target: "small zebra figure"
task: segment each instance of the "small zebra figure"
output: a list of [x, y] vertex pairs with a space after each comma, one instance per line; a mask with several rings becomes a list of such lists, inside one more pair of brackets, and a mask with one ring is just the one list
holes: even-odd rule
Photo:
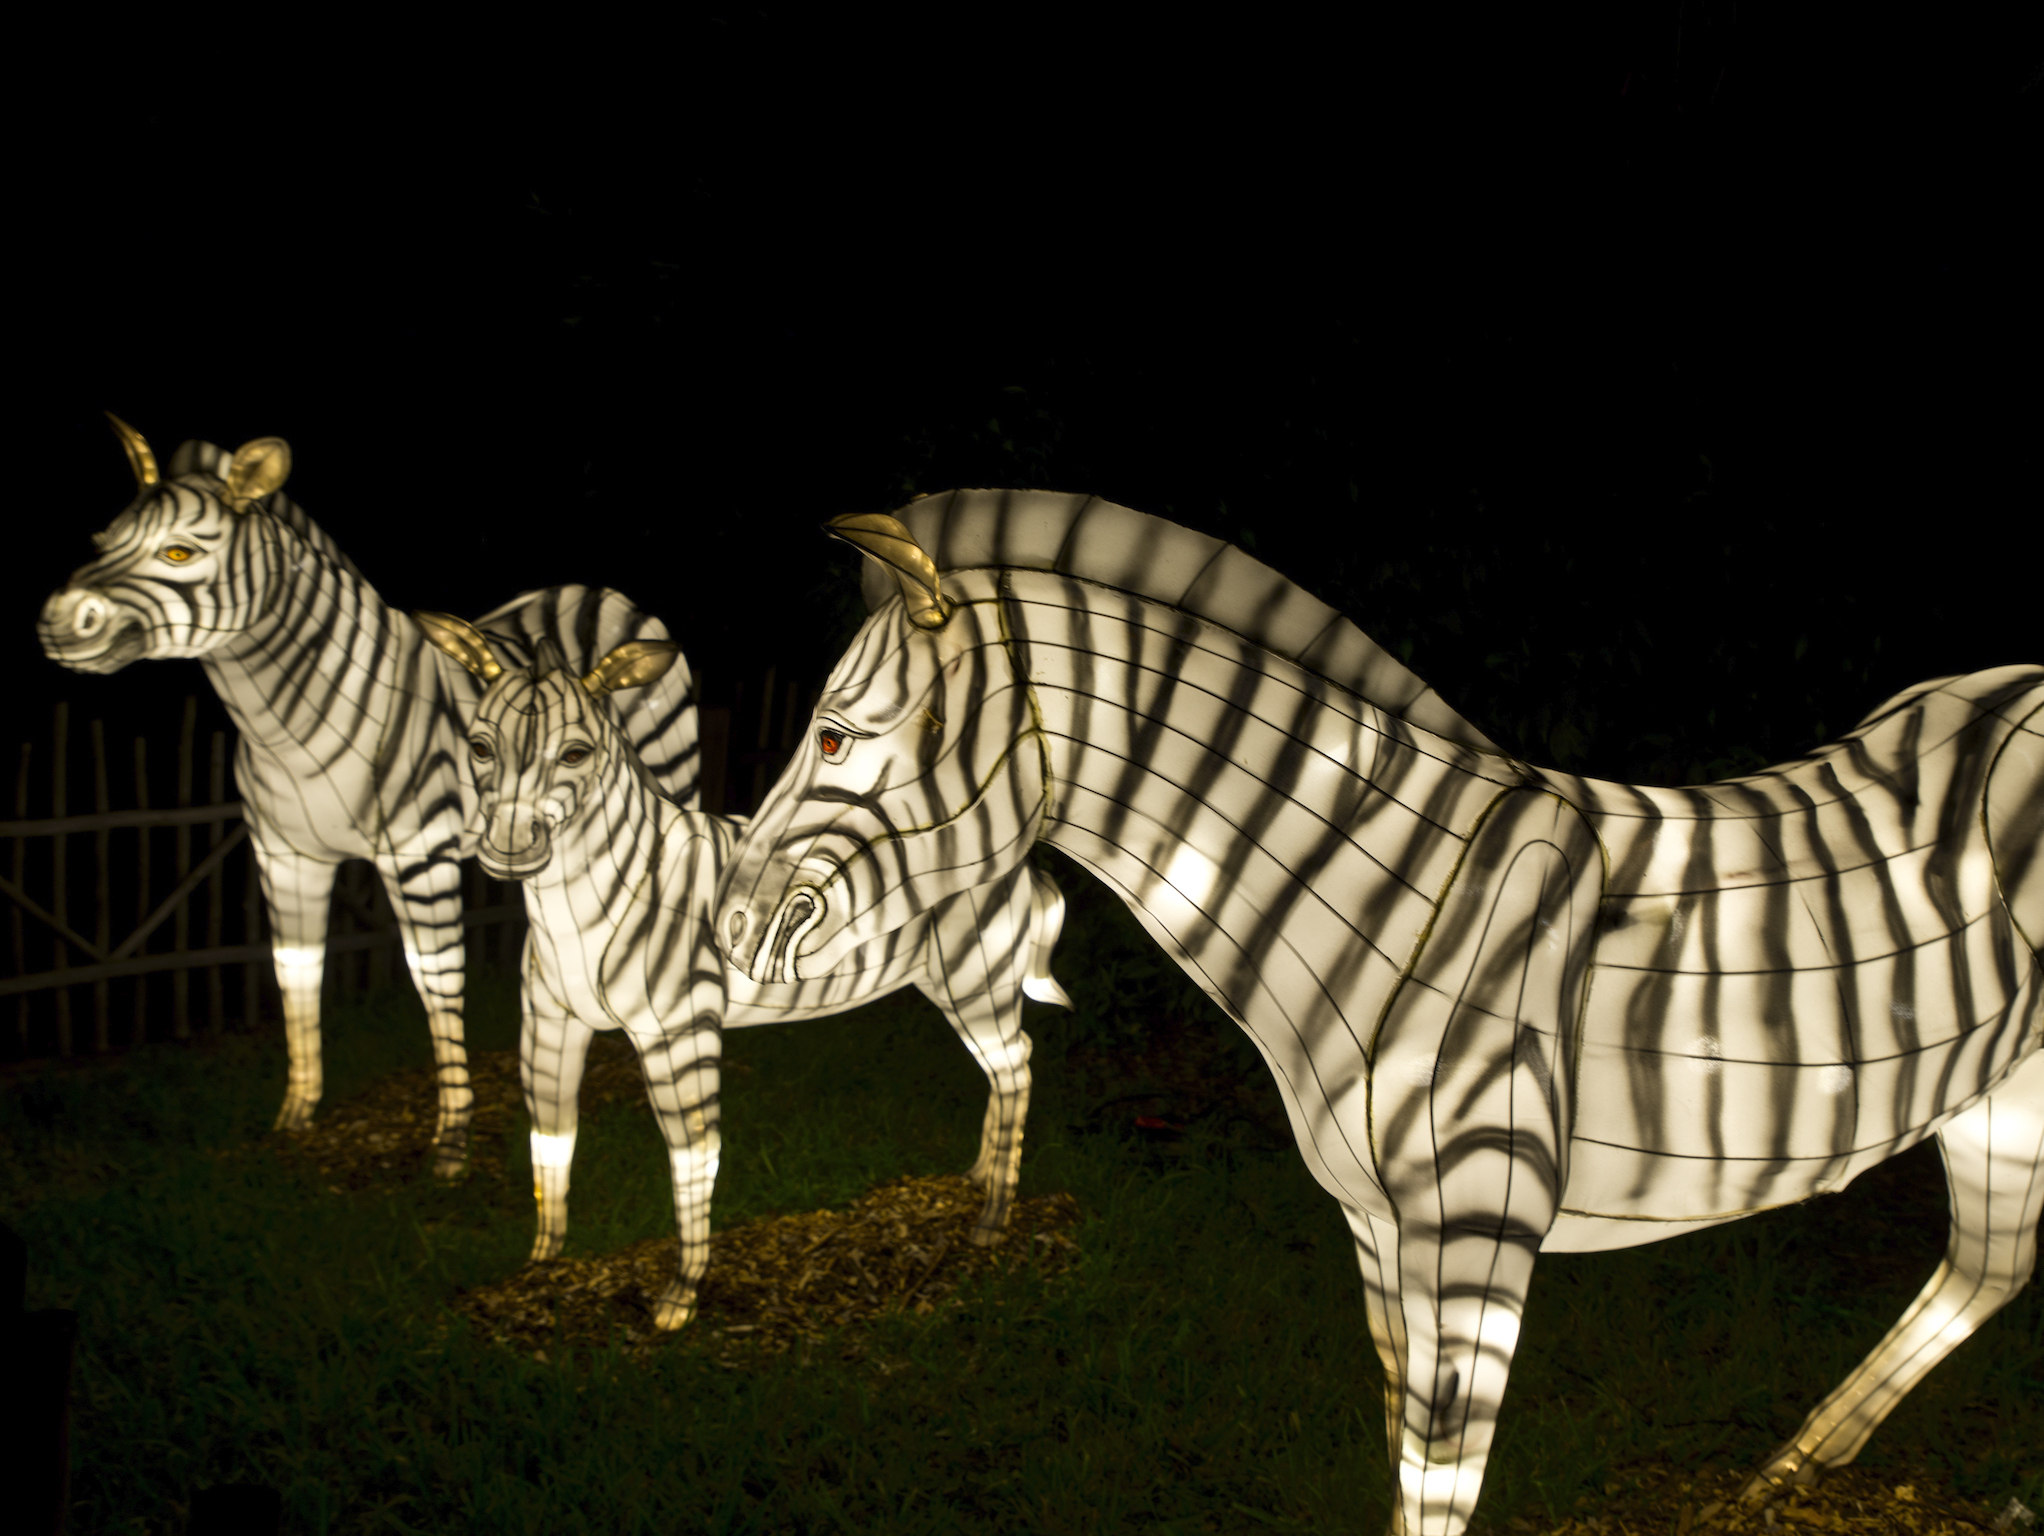
[[678, 1275], [655, 1306], [656, 1326], [673, 1330], [689, 1321], [708, 1256], [710, 1199], [718, 1162], [721, 1030], [839, 1013], [913, 983], [940, 1009], [988, 1076], [990, 1089], [979, 1154], [968, 1175], [987, 1192], [971, 1240], [999, 1242], [1014, 1198], [1031, 1079], [1021, 995], [1070, 1006], [1047, 965], [1062, 920], [1063, 900], [1051, 878], [1023, 862], [994, 885], [948, 898], [919, 919], [848, 953], [828, 972], [798, 981], [761, 983], [727, 970], [708, 929], [716, 883], [742, 821], [683, 808], [667, 798], [597, 700], [656, 682], [678, 659], [672, 643], [640, 640], [611, 651], [578, 679], [548, 642], [530, 667], [499, 661], [493, 639], [448, 614], [415, 614], [423, 633], [488, 685], [474, 711], [467, 744], [480, 804], [479, 860], [496, 877], [524, 882], [530, 926], [523, 975], [522, 1075], [529, 1110], [538, 1224], [531, 1260], [554, 1258], [564, 1242], [580, 1079], [593, 1030], [623, 1027], [639, 1055], [652, 1105], [669, 1148], [680, 1251]]
[[717, 940], [741, 971], [783, 981], [822, 971], [912, 912], [1010, 870], [1040, 837], [1092, 869], [1255, 1042], [1273, 1072], [1306, 1164], [1348, 1218], [1385, 1380], [1397, 1534], [1457, 1536], [1475, 1508], [1537, 1254], [1628, 1247], [1840, 1189], [1866, 1169], [1935, 1134], [1948, 1172], [1953, 1220], [1946, 1258], [1893, 1330], [1748, 1483], [1754, 1500], [1851, 1460], [1902, 1396], [2031, 1277], [2044, 1192], [2044, 966], [2044, 666], [2013, 666], [1920, 684], [1881, 705], [1841, 742], [1744, 779], [1679, 789], [1635, 787], [1539, 769], [1502, 754], [1345, 619], [1232, 546], [1090, 497], [963, 490], [829, 525], [867, 554], [868, 622], [828, 681], [807, 756], [793, 761], [741, 838], [719, 898]]
[[[374, 862], [396, 915], [408, 964], [426, 1008], [439, 1074], [434, 1174], [452, 1180], [465, 1169], [472, 1100], [463, 1037], [464, 966], [459, 860], [473, 855], [474, 790], [462, 769], [465, 711], [480, 690], [468, 673], [425, 644], [407, 615], [387, 607], [333, 540], [282, 493], [291, 455], [282, 439], [256, 439], [229, 456], [211, 443], [186, 441], [161, 475], [147, 441], [113, 418], [138, 482], [138, 497], [93, 541], [100, 554], [43, 605], [38, 634], [48, 657], [77, 672], [112, 673], [139, 658], [198, 657], [237, 726], [236, 776], [270, 918], [275, 964], [284, 1006], [290, 1072], [277, 1129], [309, 1126], [322, 1093], [319, 1004], [333, 877], [345, 858]], [[527, 657], [547, 637], [572, 658], [592, 658], [637, 637], [665, 638], [665, 628], [611, 590], [566, 586], [525, 594], [480, 621], [507, 653]], [[693, 803], [699, 766], [694, 690], [684, 666], [632, 700], [624, 726], [666, 794]]]

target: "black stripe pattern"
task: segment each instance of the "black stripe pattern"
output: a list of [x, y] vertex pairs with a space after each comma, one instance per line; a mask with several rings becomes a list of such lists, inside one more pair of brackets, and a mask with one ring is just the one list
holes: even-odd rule
[[866, 572], [872, 617], [830, 678], [807, 756], [792, 763], [738, 843], [719, 898], [717, 940], [750, 975], [802, 975], [976, 882], [1000, 878], [1039, 837], [1075, 857], [1121, 894], [1151, 934], [1253, 1038], [1274, 1074], [1305, 1161], [1351, 1225], [1386, 1385], [1398, 1532], [1460, 1533], [1475, 1506], [1537, 1253], [1634, 1245], [1829, 1191], [1923, 1137], [1937, 1135], [1954, 1194], [1949, 1257], [1893, 1331], [1753, 1477], [1751, 1497], [1849, 1461], [1908, 1388], [2027, 1282], [2044, 1194], [2044, 1059], [2038, 1056], [2044, 889], [2035, 849], [2044, 811], [2044, 667], [2016, 666], [1923, 684], [1887, 702], [1841, 742], [1747, 779], [1670, 791], [1544, 771], [1506, 757], [1338, 615], [1239, 551], [1093, 497], [969, 490], [922, 500], [895, 514], [939, 569], [949, 620], [916, 629], [877, 563]]
[[741, 821], [681, 807], [667, 797], [593, 690], [544, 649], [536, 664], [501, 671], [475, 706], [467, 734], [481, 817], [480, 860], [493, 874], [523, 881], [531, 924], [523, 972], [522, 1076], [531, 1119], [538, 1226], [532, 1258], [556, 1257], [565, 1239], [570, 1170], [577, 1131], [577, 1094], [591, 1036], [596, 1029], [623, 1028], [633, 1041], [670, 1157], [679, 1246], [677, 1275], [654, 1308], [657, 1326], [677, 1329], [690, 1319], [709, 1254], [710, 1204], [719, 1157], [721, 1030], [839, 1013], [912, 984], [938, 1006], [987, 1075], [990, 1093], [978, 1159], [968, 1174], [988, 1195], [972, 1239], [983, 1244], [1001, 1241], [1015, 1192], [1030, 1085], [1029, 1038], [1022, 1028], [1022, 995], [1066, 1003], [1048, 970], [1063, 907], [1054, 881], [1024, 862], [997, 881], [939, 901], [927, 919], [878, 935], [826, 974], [791, 982], [757, 982], [726, 966], [709, 930], [715, 888]]
[[[325, 532], [279, 490], [242, 506], [225, 496], [231, 457], [213, 444], [189, 441], [93, 542], [99, 553], [43, 605], [38, 634], [47, 656], [76, 671], [110, 673], [137, 659], [198, 658], [237, 726], [236, 773], [268, 910], [291, 1064], [278, 1129], [308, 1126], [322, 1094], [319, 1005], [332, 882], [342, 859], [365, 858], [376, 865], [400, 927], [407, 961], [427, 1011], [439, 1074], [434, 1170], [447, 1179], [463, 1172], [472, 1102], [463, 1037], [464, 978], [459, 862], [474, 852], [474, 793], [462, 769], [462, 709], [474, 702], [481, 685], [424, 640], [410, 617], [387, 606]], [[544, 639], [572, 658], [595, 658], [631, 638], [665, 638], [665, 628], [614, 591], [570, 586], [524, 594], [481, 621], [510, 654], [529, 660]], [[693, 803], [699, 771], [695, 690], [684, 666], [630, 700], [625, 730], [677, 799]]]

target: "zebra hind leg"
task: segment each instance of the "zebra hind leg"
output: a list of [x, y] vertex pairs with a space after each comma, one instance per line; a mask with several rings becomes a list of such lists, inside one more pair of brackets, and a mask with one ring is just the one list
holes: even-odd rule
[[380, 869], [402, 936], [406, 959], [426, 1012], [437, 1065], [438, 1095], [433, 1174], [439, 1181], [456, 1181], [466, 1172], [473, 1097], [464, 1040], [464, 986], [465, 972], [459, 863], [452, 859], [432, 858], [407, 866], [386, 864]]
[[1947, 1173], [1953, 1222], [1946, 1255], [1902, 1317], [1853, 1373], [1811, 1413], [1797, 1433], [1750, 1479], [1740, 1494], [1743, 1500], [1759, 1501], [1793, 1485], [1814, 1483], [1824, 1469], [1850, 1463], [1890, 1411], [1929, 1371], [2023, 1288], [2035, 1266], [2040, 1208], [2044, 1208], [2044, 1054], [2034, 1054], [1995, 1090], [1937, 1133]]
[[665, 1332], [680, 1328], [694, 1317], [699, 1286], [708, 1266], [712, 1195], [720, 1157], [719, 1103], [721, 1036], [716, 1026], [700, 1025], [670, 1032], [628, 1027], [638, 1051], [650, 1102], [669, 1150], [678, 1243], [677, 1274], [653, 1306], [654, 1325]]
[[1062, 915], [1062, 899], [1051, 880], [1026, 862], [1003, 881], [949, 898], [935, 910], [925, 950], [925, 973], [915, 984], [940, 1010], [987, 1077], [990, 1092], [977, 1157], [965, 1176], [986, 1193], [986, 1202], [967, 1240], [981, 1247], [1002, 1243], [1018, 1185], [1023, 1135], [1032, 1083], [1029, 1060], [1033, 1043], [1021, 1024], [1024, 993], [1071, 1005], [1049, 974], [1049, 959]]

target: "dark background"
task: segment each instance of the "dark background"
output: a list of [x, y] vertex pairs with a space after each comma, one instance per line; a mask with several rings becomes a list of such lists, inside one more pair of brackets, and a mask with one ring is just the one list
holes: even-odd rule
[[1600, 21], [1442, 9], [1335, 30], [1045, 31], [1021, 12], [920, 32], [743, 8], [641, 26], [499, 19], [471, 33], [120, 31], [59, 48], [20, 156], [17, 409], [2, 663], [27, 736], [46, 740], [52, 699], [127, 731], [170, 731], [197, 666], [141, 663], [114, 680], [64, 674], [35, 647], [33, 614], [132, 492], [101, 409], [120, 413], [167, 455], [183, 437], [288, 439], [292, 492], [396, 605], [474, 613], [559, 579], [618, 586], [669, 623], [715, 702], [768, 665], [820, 681], [856, 618], [855, 556], [816, 531], [823, 518], [961, 484], [1086, 490], [1241, 542], [1351, 615], [1507, 746], [1535, 760], [1616, 778], [1679, 782], [1797, 754], [1920, 677], [2037, 659], [2037, 47], [2019, 8], [1794, 22], [1723, 1], [1630, 6]]

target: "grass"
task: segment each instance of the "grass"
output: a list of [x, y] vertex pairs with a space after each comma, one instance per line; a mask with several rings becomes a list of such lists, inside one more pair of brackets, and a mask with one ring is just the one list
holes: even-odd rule
[[[465, 1187], [435, 1188], [419, 1160], [376, 1189], [337, 1197], [264, 1145], [284, 1073], [281, 1040], [261, 1036], [146, 1049], [108, 1069], [19, 1080], [0, 1096], [0, 1203], [30, 1246], [30, 1305], [77, 1308], [72, 1532], [177, 1535], [193, 1489], [242, 1480], [280, 1489], [289, 1533], [970, 1532], [1381, 1531], [1389, 1501], [1379, 1379], [1345, 1227], [1296, 1157], [1267, 1075], [1230, 1025], [1133, 1026], [1107, 1055], [1083, 973], [1060, 962], [1081, 1014], [1031, 1008], [1038, 1066], [1021, 1193], [1072, 1192], [1082, 1213], [1079, 1266], [1051, 1280], [1027, 1270], [975, 1282], [930, 1316], [883, 1315], [855, 1352], [824, 1346], [727, 1367], [694, 1341], [643, 1361], [543, 1362], [445, 1325], [452, 1295], [516, 1271], [530, 1242], [529, 1166], [522, 1136], [507, 1137]], [[1832, 1200], [1621, 1254], [1546, 1256], [1539, 1267], [1484, 1503], [1473, 1531], [1550, 1530], [1660, 1468], [1750, 1467], [1887, 1328], [1942, 1251], [1943, 1200], [1934, 1153], [1922, 1147]], [[835, 1205], [901, 1173], [956, 1172], [972, 1160], [985, 1094], [978, 1073], [933, 1009], [911, 994], [840, 1020], [732, 1033], [716, 1223]], [[2014, 1495], [2043, 1509], [2044, 1310], [2033, 1287], [1933, 1373], [1877, 1434], [1861, 1464], [1991, 1511]], [[568, 1254], [598, 1254], [672, 1229], [664, 1157], [649, 1113], [620, 1103], [586, 1120], [577, 1158]], [[330, 1011], [326, 1117], [388, 1075], [430, 1060], [416, 1000], [395, 992]], [[472, 981], [472, 1048], [515, 1045], [515, 994], [487, 975]], [[1112, 1000], [1135, 1010], [1183, 1002], [1167, 979]], [[1154, 1142], [1133, 1128], [1136, 1112], [1185, 1126], [1183, 1136]], [[1076, 955], [1102, 916], [1075, 898]]]

